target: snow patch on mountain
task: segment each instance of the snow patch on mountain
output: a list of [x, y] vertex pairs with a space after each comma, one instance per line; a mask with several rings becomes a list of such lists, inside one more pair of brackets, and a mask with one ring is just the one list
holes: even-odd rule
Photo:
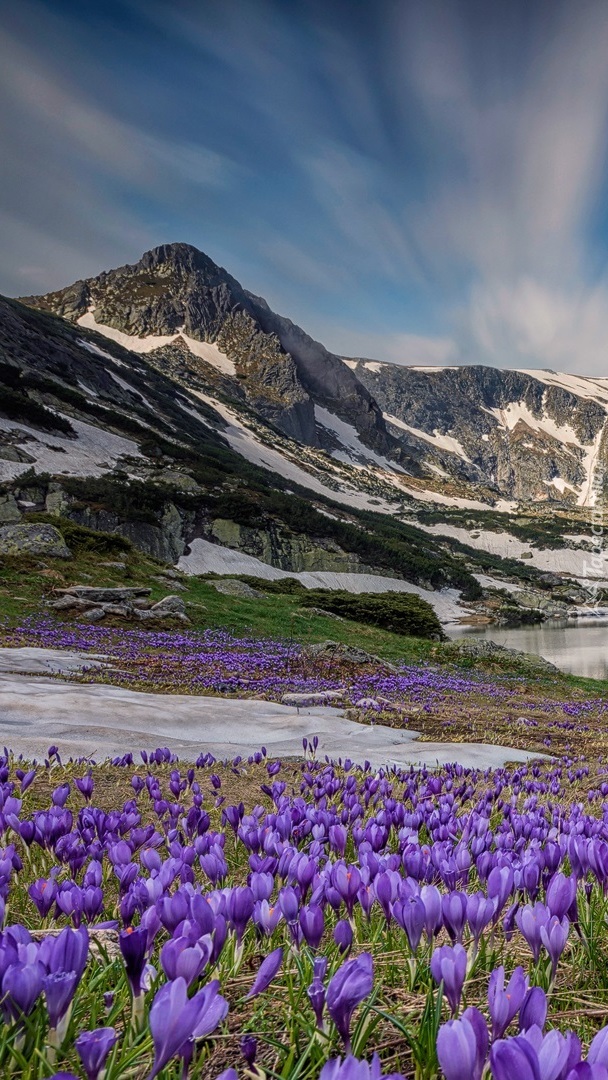
[[545, 434], [563, 444], [573, 444], [580, 448], [584, 447], [572, 427], [568, 424], [559, 424], [553, 419], [545, 414], [540, 418], [534, 415], [524, 401], [511, 402], [504, 409], [494, 408], [484, 409], [496, 418], [500, 426], [511, 431], [516, 427], [518, 423], [522, 422], [533, 431]]
[[399, 418], [388, 413], [382, 413], [386, 422], [406, 431], [418, 438], [429, 443], [437, 448], [456, 454], [470, 464], [470, 460], [459, 441], [455, 438], [446, 434], [441, 434], [436, 428], [432, 434], [407, 424]]
[[323, 427], [332, 432], [339, 440], [346, 451], [346, 455], [339, 451], [332, 451], [331, 456], [344, 461], [348, 464], [353, 464], [353, 457], [361, 459], [367, 464], [372, 463], [388, 471], [405, 472], [398, 464], [387, 459], [369, 448], [362, 443], [354, 426], [344, 421], [328, 410], [316, 404], [314, 408], [316, 421]]
[[608, 402], [608, 379], [579, 376], [565, 373], [558, 373], [546, 370], [524, 369], [517, 369], [521, 372], [549, 386], [556, 386], [565, 389], [578, 396], [598, 401], [603, 404]]
[[246, 426], [237, 413], [217, 400], [199, 391], [191, 390], [190, 393], [215, 409], [226, 422], [227, 427], [220, 432], [235, 451], [252, 463], [269, 470], [284, 478], [345, 505], [387, 513], [393, 513], [396, 508], [385, 500], [379, 499], [345, 484], [336, 489], [332, 488], [291, 460], [284, 454], [261, 442], [250, 428]]
[[0, 480], [10, 480], [33, 468], [35, 472], [75, 476], [100, 476], [108, 472], [125, 457], [143, 458], [136, 443], [131, 440], [67, 416], [77, 435], [77, 440], [40, 431], [19, 422], [0, 417], [0, 431], [19, 433], [14, 445], [34, 460], [34, 464], [0, 459]]
[[544, 572], [556, 572], [582, 579], [602, 579], [608, 576], [608, 551], [602, 562], [603, 566], [594, 566], [588, 553], [580, 549], [574, 550], [570, 548], [548, 549], [538, 549], [508, 533], [482, 530], [473, 534], [466, 529], [445, 523], [438, 523], [430, 525], [418, 523], [419, 528], [429, 533], [453, 538], [471, 547], [502, 558], [511, 558], [519, 560]]
[[190, 352], [208, 363], [224, 374], [234, 376], [236, 372], [234, 363], [213, 343], [199, 341], [190, 337], [182, 331], [172, 335], [149, 335], [141, 337], [134, 335], [129, 335], [110, 326], [96, 322], [93, 311], [89, 311], [77, 320], [79, 325], [98, 332], [130, 350], [137, 353], [144, 354], [177, 342], [181, 340], [185, 343]]

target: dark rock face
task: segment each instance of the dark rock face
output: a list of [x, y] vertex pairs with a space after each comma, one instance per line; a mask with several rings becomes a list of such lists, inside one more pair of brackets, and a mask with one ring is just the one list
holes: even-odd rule
[[145, 254], [137, 264], [125, 266], [44, 296], [23, 298], [25, 303], [58, 314], [74, 323], [91, 308], [96, 322], [135, 336], [184, 334], [196, 340], [217, 343], [234, 363], [241, 387], [253, 407], [285, 433], [309, 445], [317, 445], [314, 409], [315, 399], [355, 425], [366, 443], [387, 451], [391, 444], [380, 411], [369, 393], [343, 362], [289, 321], [272, 312], [265, 301], [244, 290], [238, 281], [196, 248], [180, 243], [161, 246]]

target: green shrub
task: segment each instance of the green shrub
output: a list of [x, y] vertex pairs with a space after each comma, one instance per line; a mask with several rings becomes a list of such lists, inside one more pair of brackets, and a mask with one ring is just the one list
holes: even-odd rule
[[21, 372], [15, 365], [2, 362], [0, 366], [0, 411], [9, 419], [23, 422], [37, 428], [51, 432], [56, 432], [67, 435], [75, 435], [74, 429], [68, 420], [56, 414], [28, 396]]
[[433, 609], [428, 602], [414, 594], [393, 592], [381, 594], [368, 593], [354, 594], [343, 591], [316, 589], [307, 591], [302, 600], [303, 606], [319, 607], [341, 616], [364, 624], [376, 626], [391, 632], [408, 636], [445, 640], [445, 635]]
[[60, 530], [69, 548], [76, 554], [84, 552], [94, 552], [105, 555], [121, 555], [130, 554], [133, 550], [133, 546], [130, 540], [120, 535], [94, 530], [78, 524], [67, 518], [41, 512], [35, 512], [24, 515], [28, 522], [42, 522], [54, 525]]

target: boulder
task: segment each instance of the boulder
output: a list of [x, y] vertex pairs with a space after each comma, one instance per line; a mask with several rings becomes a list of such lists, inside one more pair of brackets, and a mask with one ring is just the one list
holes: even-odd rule
[[95, 605], [90, 601], [83, 600], [74, 596], [67, 595], [54, 600], [49, 601], [48, 606], [54, 610], [60, 611], [64, 610], [80, 610], [84, 611]]
[[307, 646], [303, 650], [304, 654], [316, 659], [324, 661], [346, 662], [359, 665], [368, 664], [381, 667], [394, 673], [398, 673], [399, 669], [393, 665], [379, 657], [355, 646], [328, 640], [327, 641]]
[[320, 704], [324, 704], [334, 700], [341, 699], [346, 691], [345, 689], [337, 689], [335, 690], [330, 690], [306, 693], [290, 692], [282, 696], [281, 701], [282, 704], [297, 706], [302, 706]]
[[82, 613], [82, 618], [90, 622], [97, 622], [102, 620], [106, 615], [104, 608], [100, 607], [94, 607]]
[[143, 587], [127, 587], [109, 588], [81, 585], [77, 585], [56, 590], [64, 595], [74, 596], [97, 604], [130, 603], [137, 598], [142, 598], [150, 595], [151, 589]]
[[190, 625], [190, 620], [185, 613], [177, 611], [154, 610], [154, 609], [143, 610], [133, 609], [133, 615], [138, 621], [154, 623], [166, 619], [176, 620], [186, 625]]
[[344, 618], [330, 611], [317, 607], [312, 607], [301, 608], [298, 614], [309, 615], [314, 615], [333, 619], [338, 621], [345, 622]]
[[224, 580], [212, 581], [209, 582], [218, 592], [225, 595], [243, 598], [265, 598], [266, 594], [237, 579], [222, 579]]
[[150, 610], [155, 613], [160, 614], [167, 614], [178, 613], [185, 614], [185, 605], [184, 601], [181, 597], [174, 595], [169, 595], [152, 605]]
[[0, 498], [0, 525], [10, 524], [21, 521], [21, 513], [13, 495], [10, 493]]
[[67, 546], [61, 533], [55, 526], [44, 523], [21, 523], [6, 525], [0, 528], [0, 555], [42, 555], [47, 557], [68, 559], [72, 557], [72, 553]]
[[467, 639], [451, 642], [447, 647], [447, 651], [455, 653], [460, 656], [483, 660], [484, 659], [515, 659], [527, 667], [550, 673], [559, 673], [559, 668], [540, 656], [505, 647], [491, 640], [472, 641]]

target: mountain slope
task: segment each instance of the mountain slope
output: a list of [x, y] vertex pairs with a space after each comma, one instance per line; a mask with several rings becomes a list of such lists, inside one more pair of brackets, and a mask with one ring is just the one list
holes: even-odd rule
[[139, 355], [148, 354], [156, 370], [213, 399], [218, 393], [305, 447], [326, 449], [335, 460], [356, 468], [381, 469], [387, 489], [455, 503], [455, 499], [490, 505], [501, 500], [589, 507], [603, 491], [601, 478], [608, 467], [608, 381], [533, 371], [502, 371], [485, 366], [424, 368], [336, 357], [289, 320], [273, 312], [264, 300], [250, 292], [203, 253], [186, 244], [168, 244], [146, 253], [138, 263], [112, 270], [45, 296], [24, 298], [26, 303], [106, 336]]
[[608, 464], [608, 379], [589, 379], [543, 371], [500, 370], [482, 366], [431, 368], [404, 367], [364, 360], [345, 361], [379, 403], [389, 430], [409, 454], [415, 455], [428, 475], [441, 473], [474, 484], [484, 484], [506, 498], [527, 501], [560, 501], [584, 507], [591, 505], [603, 491], [603, 475]]
[[[137, 264], [125, 266], [44, 296], [24, 298], [24, 302], [112, 336], [113, 330], [134, 340], [116, 339], [140, 352], [177, 342], [215, 369], [239, 379], [243, 397], [257, 412], [287, 434], [311, 446], [317, 445], [313, 396], [355, 426], [366, 442], [387, 452], [391, 445], [379, 408], [357, 378], [334, 356], [288, 321], [275, 315], [263, 301], [244, 290], [240, 283], [201, 252], [187, 244], [169, 244], [147, 252]], [[204, 354], [197, 346], [203, 343], [217, 344], [222, 360]]]

